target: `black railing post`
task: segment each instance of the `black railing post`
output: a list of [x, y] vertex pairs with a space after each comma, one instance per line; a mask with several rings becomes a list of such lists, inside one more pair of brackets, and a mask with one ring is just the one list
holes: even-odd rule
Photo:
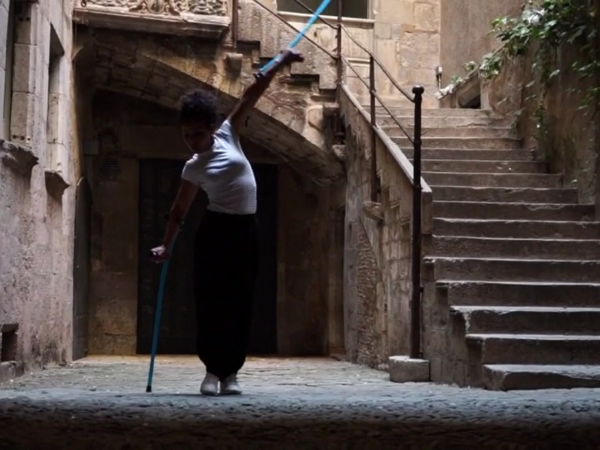
[[232, 21], [231, 25], [232, 33], [231, 32], [233, 51], [237, 50], [237, 46], [239, 29], [239, 0], [231, 0], [232, 14]]
[[342, 42], [343, 36], [342, 32], [343, 20], [343, 14], [342, 8], [343, 0], [337, 0], [338, 15], [337, 20], [337, 79], [338, 97], [342, 82], [343, 74], [342, 48]]
[[376, 136], [376, 128], [377, 124], [376, 117], [376, 89], [375, 66], [374, 56], [370, 53], [369, 64], [369, 70], [370, 80], [369, 84], [370, 96], [371, 135], [371, 201], [376, 202], [377, 200], [378, 189], [377, 176], [377, 152], [376, 145], [377, 141]]
[[421, 302], [423, 289], [421, 283], [422, 247], [422, 200], [421, 167], [422, 125], [422, 102], [424, 91], [423, 86], [415, 86], [412, 91], [414, 95], [415, 112], [414, 123], [413, 190], [412, 244], [412, 281], [411, 316], [411, 328], [410, 357], [414, 359], [419, 359], [422, 357], [421, 346]]
[[[342, 84], [343, 82], [343, 63], [342, 49], [343, 31], [342, 0], [337, 0], [338, 13], [337, 20], [337, 33], [336, 38], [337, 42], [336, 81], [336, 101], [338, 105], [340, 104]], [[342, 131], [343, 127], [341, 115], [342, 114], [338, 113], [335, 122], [336, 143], [341, 144], [344, 140], [344, 136]]]

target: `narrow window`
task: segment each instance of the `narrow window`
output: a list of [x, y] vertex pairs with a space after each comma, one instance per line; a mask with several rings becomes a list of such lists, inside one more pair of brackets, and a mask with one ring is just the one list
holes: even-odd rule
[[14, 54], [15, 34], [15, 0], [9, 0], [4, 2], [0, 1], [0, 111], [1, 119], [0, 138], [9, 139], [10, 133], [10, 122], [12, 98], [12, 81]]
[[61, 119], [61, 114], [63, 114], [64, 98], [61, 81], [64, 62], [64, 51], [54, 27], [51, 27], [49, 56], [48, 77], [48, 90], [47, 99], [48, 103], [47, 116], [47, 140], [48, 146], [47, 165], [50, 169], [55, 170], [60, 169], [58, 156], [59, 148], [62, 144], [60, 123]]
[[[365, 19], [370, 18], [370, 0], [344, 0], [342, 3], [342, 17]], [[278, 7], [279, 11], [282, 11], [298, 13], [308, 13], [308, 11], [304, 8], [295, 0], [278, 0]], [[332, 0], [330, 4], [325, 10], [324, 15], [334, 16], [338, 15], [338, 0]], [[321, 0], [299, 0], [305, 5], [313, 11], [317, 9], [321, 2]]]

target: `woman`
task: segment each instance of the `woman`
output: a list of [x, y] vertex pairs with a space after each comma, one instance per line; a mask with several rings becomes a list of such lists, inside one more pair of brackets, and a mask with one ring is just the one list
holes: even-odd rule
[[225, 122], [216, 129], [217, 107], [215, 96], [205, 90], [193, 90], [181, 98], [180, 122], [185, 142], [194, 154], [185, 164], [178, 193], [170, 212], [163, 243], [151, 251], [153, 262], [162, 263], [170, 257], [168, 250], [200, 187], [206, 192], [209, 204], [196, 238], [195, 249], [194, 282], [197, 322], [197, 348], [199, 357], [206, 367], [206, 374], [200, 390], [203, 395], [240, 395], [242, 391], [237, 381], [237, 374], [245, 362], [251, 325], [251, 315], [258, 261], [258, 240], [256, 216], [257, 203], [255, 178], [250, 164], [240, 146], [239, 136], [248, 114], [268, 87], [276, 72], [286, 65], [304, 60], [300, 53], [287, 49], [268, 71], [257, 75]]

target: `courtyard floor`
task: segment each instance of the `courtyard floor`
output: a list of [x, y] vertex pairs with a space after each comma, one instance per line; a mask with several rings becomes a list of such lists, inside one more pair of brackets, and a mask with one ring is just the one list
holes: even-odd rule
[[0, 448], [13, 449], [297, 449], [528, 449], [600, 449], [600, 389], [554, 390], [503, 393], [428, 384], [396, 384], [389, 381], [387, 373], [328, 359], [251, 358], [240, 375], [244, 396], [205, 398], [198, 391], [203, 372], [197, 359], [192, 357], [160, 357], [157, 361], [152, 394], [145, 393], [149, 357], [91, 357], [65, 367], [56, 367], [22, 377], [0, 386]]

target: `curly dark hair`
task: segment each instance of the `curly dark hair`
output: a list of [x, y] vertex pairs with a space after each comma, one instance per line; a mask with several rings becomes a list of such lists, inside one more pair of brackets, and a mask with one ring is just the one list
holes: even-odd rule
[[213, 127], [217, 121], [217, 100], [215, 95], [210, 91], [203, 89], [194, 89], [184, 94], [180, 99], [180, 110], [179, 117], [180, 123], [193, 122], [199, 121]]

